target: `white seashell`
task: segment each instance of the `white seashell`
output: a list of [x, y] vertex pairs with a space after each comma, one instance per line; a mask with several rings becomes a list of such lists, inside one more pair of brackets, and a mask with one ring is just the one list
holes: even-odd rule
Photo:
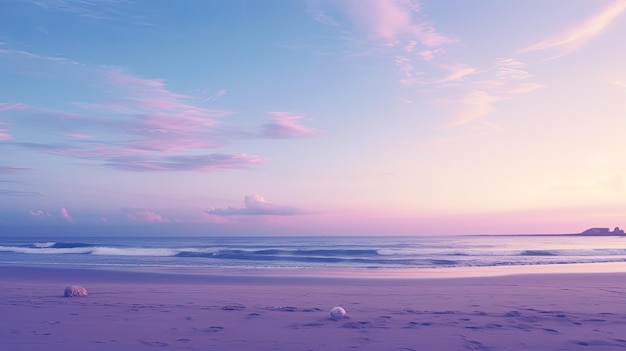
[[341, 307], [333, 307], [330, 311], [330, 318], [336, 320], [338, 320], [346, 317], [346, 311]]
[[75, 285], [73, 285], [65, 288], [64, 295], [64, 297], [85, 296], [87, 296], [87, 291], [84, 287]]

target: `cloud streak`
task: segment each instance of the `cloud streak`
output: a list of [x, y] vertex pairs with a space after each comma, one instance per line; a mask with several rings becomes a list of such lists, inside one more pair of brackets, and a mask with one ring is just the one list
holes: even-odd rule
[[526, 70], [526, 66], [523, 62], [512, 59], [498, 58], [490, 69], [481, 73], [488, 76], [482, 79], [471, 81], [465, 84], [468, 90], [463, 91], [459, 98], [453, 101], [447, 101], [446, 104], [451, 104], [456, 107], [452, 118], [446, 125], [450, 127], [466, 125], [476, 122], [480, 122], [491, 129], [498, 128], [496, 124], [485, 121], [485, 117], [495, 112], [496, 110], [495, 104], [500, 101], [512, 98], [516, 95], [528, 93], [543, 87], [543, 85], [533, 82], [527, 82], [533, 76]]
[[152, 26], [154, 25], [145, 18], [145, 14], [132, 13], [132, 2], [125, 0], [102, 0], [95, 2], [80, 0], [27, 0], [27, 2], [33, 5], [46, 10], [64, 12], [73, 14], [79, 17], [89, 19], [94, 21], [109, 22], [121, 22], [146, 26]]
[[[170, 91], [163, 80], [143, 78], [129, 73], [118, 67], [87, 66], [76, 63], [89, 79], [109, 88], [103, 91], [104, 95], [99, 102], [72, 102], [77, 111], [60, 111], [32, 107], [17, 103], [0, 103], [0, 111], [19, 110], [23, 117], [19, 121], [25, 121], [32, 116], [38, 116], [37, 128], [45, 128], [49, 139], [45, 142], [13, 141], [14, 137], [0, 121], [0, 141], [10, 141], [11, 145], [61, 156], [84, 158], [100, 162], [105, 167], [131, 171], [192, 171], [209, 172], [221, 170], [246, 168], [263, 162], [260, 157], [249, 154], [206, 153], [202, 151], [221, 147], [233, 140], [233, 136], [218, 127], [217, 119], [232, 114], [227, 111], [207, 109], [191, 103], [191, 97]], [[311, 131], [297, 124], [296, 119], [283, 116], [267, 125], [267, 132], [275, 138], [303, 137]], [[15, 55], [32, 60], [31, 64], [53, 71], [57, 64], [71, 61], [66, 59], [59, 60], [19, 50], [1, 49], [0, 54]], [[3, 172], [15, 172], [15, 168], [4, 168]], [[55, 142], [54, 137], [64, 136], [64, 140]], [[219, 91], [216, 95], [225, 95], [226, 91]], [[48, 133], [57, 128], [59, 133]], [[255, 132], [251, 131], [247, 134], [256, 136]]]
[[263, 163], [264, 161], [257, 156], [246, 154], [227, 154], [213, 153], [215, 154], [195, 155], [179, 155], [156, 157], [138, 157], [134, 156], [122, 157], [116, 157], [108, 159], [104, 165], [111, 168], [122, 170], [143, 172], [154, 171], [160, 172], [167, 171], [190, 171], [213, 172], [231, 169], [244, 169], [252, 165]]
[[417, 21], [414, 16], [422, 10], [417, 2], [409, 0], [352, 0], [348, 2], [348, 12], [354, 23], [364, 31], [371, 39], [383, 41], [385, 45], [394, 46], [400, 44], [402, 40], [407, 37], [417, 41], [423, 45], [429, 47], [440, 46], [454, 41], [437, 32], [433, 25], [426, 21]]
[[0, 166], [0, 174], [11, 175], [16, 174], [27, 171], [31, 171], [32, 169], [33, 168], [14, 166]]
[[28, 214], [32, 217], [51, 217], [51, 214], [43, 211], [44, 210], [36, 210], [38, 211], [29, 210]]
[[132, 222], [153, 223], [169, 223], [170, 220], [162, 216], [151, 211], [145, 210], [139, 210], [137, 211], [133, 211], [126, 214], [126, 218]]
[[26, 105], [25, 105], [21, 103], [0, 103], [0, 112], [5, 111], [16, 110], [20, 110], [26, 108]]
[[[433, 23], [423, 20], [423, 10], [419, 2], [411, 0], [349, 0], [342, 2], [326, 2], [335, 5], [348, 19], [348, 25], [352, 27], [344, 31], [356, 33], [356, 39], [352, 39], [351, 46], [361, 47], [367, 45], [366, 52], [382, 52], [388, 54], [402, 77], [399, 82], [404, 85], [413, 85], [427, 80], [423, 71], [424, 63], [432, 63], [445, 53], [442, 46], [458, 42], [437, 31]], [[315, 11], [310, 11], [311, 16], [320, 22], [338, 29], [340, 21], [336, 21], [326, 12], [316, 7]], [[433, 66], [443, 70], [450, 81], [458, 71], [449, 71], [446, 65]], [[469, 73], [458, 75], [458, 79]]]
[[302, 116], [286, 112], [270, 112], [269, 114], [275, 117], [268, 123], [261, 126], [261, 136], [273, 139], [286, 139], [303, 138], [315, 136], [319, 134], [314, 130], [301, 125], [297, 122], [305, 118]]
[[45, 196], [41, 193], [37, 192], [24, 191], [12, 190], [4, 189], [0, 189], [0, 196], [5, 196], [26, 197], [41, 197]]
[[230, 207], [223, 209], [210, 209], [205, 212], [210, 215], [231, 216], [262, 215], [285, 216], [300, 215], [305, 214], [305, 211], [294, 207], [288, 206], [277, 205], [265, 200], [263, 196], [256, 194], [253, 195], [245, 196], [244, 201], [245, 207], [241, 208]]
[[618, 0], [613, 2], [590, 17], [581, 23], [545, 39], [518, 50], [516, 54], [521, 54], [554, 49], [559, 52], [551, 59], [561, 57], [579, 49], [585, 45], [592, 39], [601, 33], [626, 10], [626, 0]]

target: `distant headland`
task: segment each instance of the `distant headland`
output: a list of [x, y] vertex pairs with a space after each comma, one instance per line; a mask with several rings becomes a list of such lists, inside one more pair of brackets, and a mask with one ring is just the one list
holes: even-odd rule
[[612, 232], [609, 228], [591, 228], [584, 231], [575, 235], [592, 236], [622, 236], [626, 235], [624, 231], [618, 227], [615, 227]]

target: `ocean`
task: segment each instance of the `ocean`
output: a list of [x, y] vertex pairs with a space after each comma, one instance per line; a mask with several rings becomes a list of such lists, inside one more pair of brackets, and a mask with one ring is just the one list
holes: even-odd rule
[[360, 237], [194, 237], [47, 237], [43, 238], [23, 237], [0, 237], [0, 266], [44, 266], [48, 267], [170, 271], [198, 273], [214, 269], [240, 269], [261, 272], [271, 269], [294, 270], [301, 273], [312, 272], [354, 271], [378, 273], [410, 271], [414, 275], [435, 271], [444, 272], [459, 268], [472, 269], [495, 267], [536, 267], [550, 272], [555, 267], [573, 267], [581, 264], [592, 265], [626, 262], [626, 238], [615, 236], [594, 237], [586, 236], [475, 236]]

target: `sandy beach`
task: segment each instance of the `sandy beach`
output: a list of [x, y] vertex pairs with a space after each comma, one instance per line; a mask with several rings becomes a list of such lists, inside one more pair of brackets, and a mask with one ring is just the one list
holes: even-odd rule
[[[621, 350], [626, 348], [626, 274], [540, 274], [474, 278], [406, 279], [288, 277], [225, 275], [185, 275], [62, 269], [1, 267], [2, 285], [0, 289], [0, 349], [5, 350], [367, 350]], [[64, 287], [72, 284], [83, 285], [90, 293], [85, 297], [63, 298]], [[342, 306], [347, 312], [348, 318], [331, 320], [328, 312], [333, 306]]]

